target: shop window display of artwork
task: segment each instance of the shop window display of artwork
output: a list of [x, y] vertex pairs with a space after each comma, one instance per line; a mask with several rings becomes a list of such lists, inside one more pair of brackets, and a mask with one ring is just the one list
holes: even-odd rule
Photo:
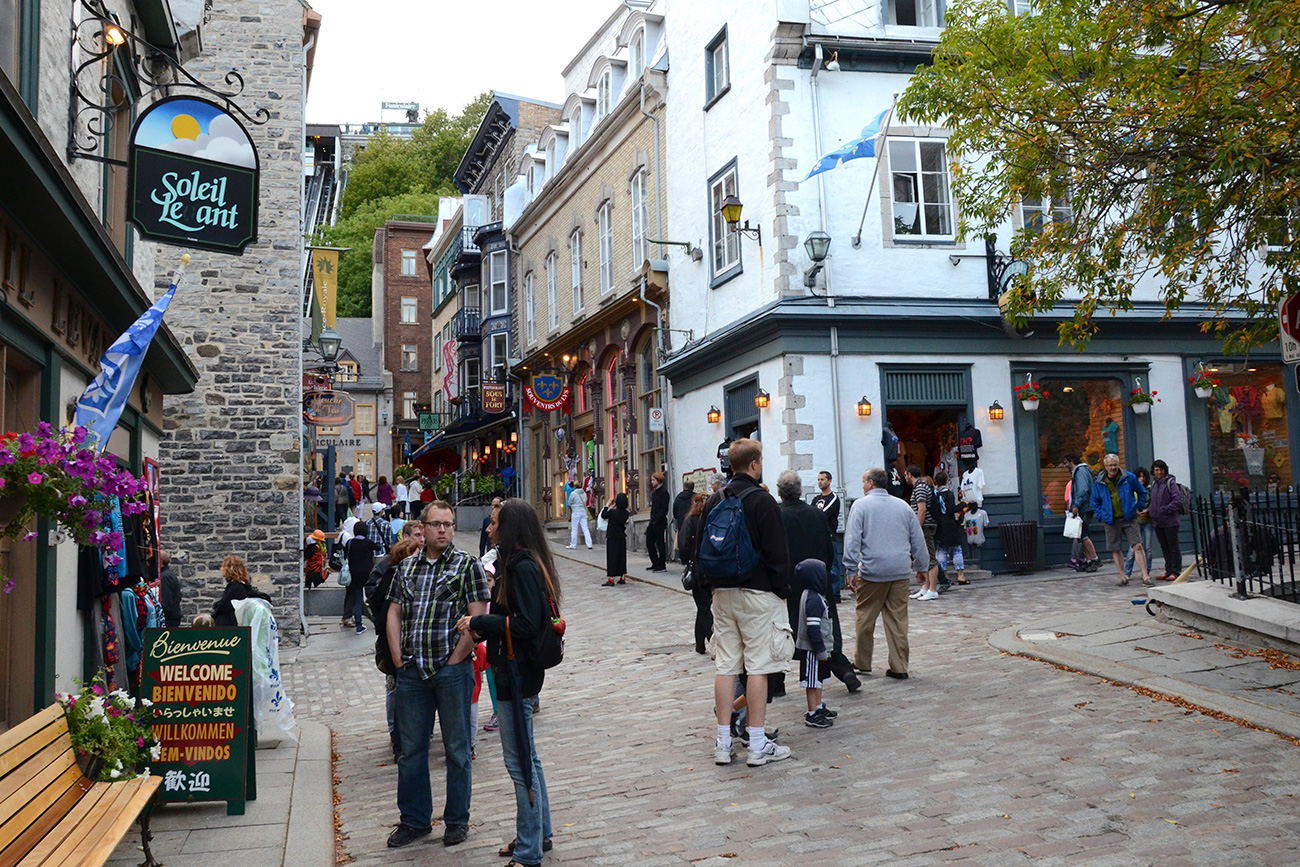
[[1122, 467], [1128, 467], [1123, 423], [1125, 403], [1125, 393], [1118, 379], [1069, 380], [1061, 379], [1042, 379], [1039, 385], [1052, 396], [1042, 402], [1038, 413], [1041, 513], [1045, 516], [1063, 516], [1066, 511], [1066, 490], [1072, 476], [1063, 458], [1076, 453], [1095, 473], [1101, 470], [1103, 457], [1109, 453], [1118, 454]]
[[1291, 482], [1291, 459], [1286, 410], [1287, 399], [1281, 364], [1219, 363], [1208, 370], [1219, 382], [1208, 401], [1211, 464], [1215, 491], [1232, 493], [1243, 489], [1274, 492], [1287, 489]]

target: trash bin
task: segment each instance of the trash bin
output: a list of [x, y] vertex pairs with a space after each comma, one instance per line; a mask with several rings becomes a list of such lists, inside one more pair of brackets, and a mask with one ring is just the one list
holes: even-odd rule
[[998, 527], [1006, 559], [1011, 570], [1020, 573], [1029, 572], [1037, 566], [1037, 540], [1038, 526], [1036, 521], [1003, 522]]

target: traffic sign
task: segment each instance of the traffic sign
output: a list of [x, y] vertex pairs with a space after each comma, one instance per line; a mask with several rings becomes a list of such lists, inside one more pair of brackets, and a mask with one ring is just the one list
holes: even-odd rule
[[663, 432], [665, 429], [665, 412], [663, 408], [655, 408], [649, 409], [649, 417], [648, 424], [650, 432]]
[[1300, 295], [1293, 295], [1283, 300], [1279, 305], [1278, 311], [1279, 321], [1279, 337], [1284, 363], [1293, 363], [1300, 362]]

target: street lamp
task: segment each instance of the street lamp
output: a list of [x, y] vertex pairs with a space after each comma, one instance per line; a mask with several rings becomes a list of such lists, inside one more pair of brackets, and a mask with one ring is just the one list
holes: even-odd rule
[[319, 333], [318, 344], [323, 359], [329, 366], [336, 362], [341, 343], [341, 336], [332, 328], [327, 326]]
[[743, 208], [743, 204], [735, 194], [726, 196], [721, 206], [720, 210], [730, 231], [739, 233], [757, 240], [761, 248], [761, 227], [757, 226], [751, 227], [747, 219], [743, 226], [739, 224]]
[[768, 407], [770, 402], [770, 394], [760, 388], [757, 393], [754, 399], [755, 407], [759, 409], [764, 409]]
[[829, 234], [820, 230], [815, 230], [809, 234], [804, 244], [806, 252], [813, 265], [805, 273], [805, 286], [814, 289], [816, 276], [824, 266], [824, 262], [828, 255], [830, 245], [832, 240]]
[[1004, 409], [996, 399], [988, 408], [989, 418], [992, 420], [1002, 420], [1004, 417]]

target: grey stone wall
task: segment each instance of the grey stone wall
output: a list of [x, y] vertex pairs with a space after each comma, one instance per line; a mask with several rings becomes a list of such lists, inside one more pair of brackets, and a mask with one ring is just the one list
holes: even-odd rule
[[[295, 0], [234, 0], [216, 5], [206, 30], [204, 54], [186, 66], [199, 80], [219, 85], [228, 69], [235, 68], [245, 77], [245, 90], [239, 101], [250, 113], [262, 106], [272, 113], [267, 125], [247, 127], [257, 148], [261, 170], [259, 239], [239, 256], [194, 251], [185, 281], [172, 303], [166, 318], [202, 375], [193, 394], [166, 399], [165, 436], [161, 444], [163, 541], [186, 578], [185, 617], [210, 609], [225, 587], [218, 568], [228, 553], [243, 556], [255, 586], [272, 597], [282, 639], [296, 640], [300, 630], [301, 547], [302, 543], [300, 267], [301, 251], [302, 146], [304, 133], [303, 5]], [[161, 248], [156, 280], [159, 293], [164, 290], [181, 248]]]

